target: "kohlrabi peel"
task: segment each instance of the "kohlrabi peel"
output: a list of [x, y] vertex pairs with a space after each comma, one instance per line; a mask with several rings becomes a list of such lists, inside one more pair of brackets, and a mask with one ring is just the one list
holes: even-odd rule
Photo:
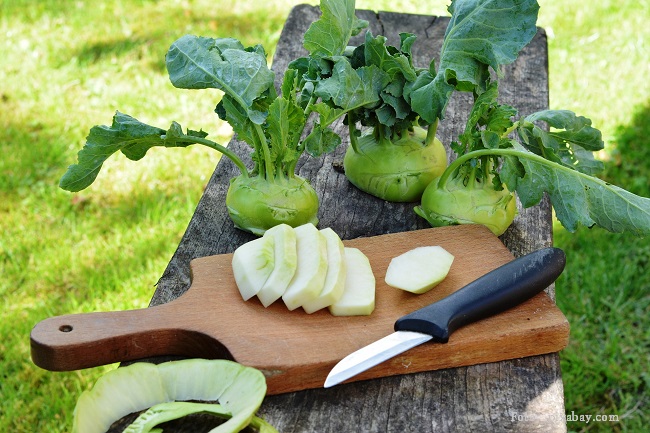
[[[232, 414], [221, 405], [212, 403], [203, 403], [179, 401], [161, 403], [153, 406], [138, 416], [138, 418], [125, 429], [123, 433], [163, 433], [162, 429], [156, 429], [157, 426], [163, 423], [181, 418], [193, 414], [209, 414], [226, 420], [232, 418]], [[278, 433], [274, 427], [261, 418], [254, 416], [248, 425], [248, 427], [259, 433]], [[214, 429], [207, 433], [211, 433], [215, 431]]]
[[[139, 412], [159, 404], [181, 400], [202, 400], [219, 403], [224, 412], [230, 413], [230, 418], [224, 423], [213, 429], [212, 433], [232, 433], [240, 431], [250, 423], [266, 395], [266, 381], [264, 375], [258, 370], [225, 360], [189, 359], [158, 364], [136, 363], [115, 369], [100, 377], [92, 389], [83, 392], [78, 401], [74, 412], [73, 433], [103, 433], [108, 430], [112, 423], [129, 414]], [[144, 425], [150, 432], [152, 426]]]
[[138, 416], [122, 433], [157, 433], [163, 431], [155, 428], [160, 424], [192, 414], [199, 413], [208, 413], [216, 416], [220, 418], [230, 418], [231, 414], [222, 405], [207, 403], [181, 402], [176, 401], [172, 402], [167, 402], [156, 404]]

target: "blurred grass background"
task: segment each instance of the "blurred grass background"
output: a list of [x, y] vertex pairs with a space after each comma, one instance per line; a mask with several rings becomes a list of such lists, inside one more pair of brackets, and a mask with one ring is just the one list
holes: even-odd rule
[[[0, 295], [3, 309], [0, 331], [0, 432], [68, 432], [77, 396], [114, 365], [74, 372], [54, 373], [37, 368], [30, 360], [29, 333], [35, 323], [50, 316], [79, 312], [120, 310], [147, 307], [157, 281], [176, 247], [220, 155], [200, 148], [153, 150], [137, 164], [122, 157], [111, 158], [92, 187], [74, 195], [58, 189], [58, 179], [74, 161], [91, 125], [109, 124], [116, 109], [163, 128], [173, 120], [195, 129], [202, 128], [225, 144], [232, 131], [212, 114], [216, 94], [177, 90], [168, 83], [163, 57], [172, 41], [187, 33], [218, 37], [234, 36], [247, 45], [262, 43], [271, 56], [290, 8], [302, 1], [280, 0], [231, 2], [223, 0], [0, 0]], [[571, 323], [571, 344], [561, 355], [567, 413], [620, 415], [619, 423], [569, 423], [569, 431], [642, 432], [650, 423], [647, 415], [650, 355], [650, 245], [648, 240], [583, 228], [573, 235], [555, 224], [555, 244], [568, 252], [568, 267], [557, 283], [557, 301]], [[650, 85], [648, 79], [650, 56], [649, 2], [541, 0], [539, 24], [549, 33], [550, 108], [567, 108], [590, 118], [606, 139], [604, 178], [637, 194], [650, 197]], [[357, 8], [447, 16], [447, 1], [358, 1]]]

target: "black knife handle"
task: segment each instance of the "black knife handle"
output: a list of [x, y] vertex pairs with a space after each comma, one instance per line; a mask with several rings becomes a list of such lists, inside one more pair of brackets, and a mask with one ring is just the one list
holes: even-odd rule
[[566, 261], [565, 253], [561, 249], [549, 247], [541, 249], [516, 259], [488, 273], [441, 300], [400, 318], [396, 322], [394, 327], [396, 331], [414, 331], [432, 335], [435, 341], [446, 343], [453, 332], [462, 326], [499, 313], [515, 306], [533, 297], [554, 282], [563, 271]]

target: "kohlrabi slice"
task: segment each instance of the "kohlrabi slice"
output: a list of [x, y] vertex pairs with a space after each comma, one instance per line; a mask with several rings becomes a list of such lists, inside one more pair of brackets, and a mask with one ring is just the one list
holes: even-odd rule
[[445, 279], [451, 267], [454, 260], [454, 256], [440, 246], [425, 246], [412, 249], [392, 259], [388, 267], [385, 278], [385, 282], [390, 286], [417, 294], [425, 293], [437, 285]]
[[346, 272], [344, 245], [337, 233], [330, 228], [325, 228], [320, 231], [326, 239], [328, 267], [324, 285], [318, 297], [302, 305], [303, 309], [310, 314], [334, 303], [342, 296], [345, 284]]
[[280, 224], [269, 229], [265, 232], [264, 237], [273, 237], [274, 241], [275, 259], [274, 268], [269, 277], [257, 294], [257, 296], [262, 304], [267, 307], [277, 300], [284, 294], [296, 271], [297, 263], [296, 235], [294, 229], [290, 226], [286, 224]]
[[273, 270], [275, 260], [274, 241], [274, 237], [265, 237], [263, 236], [246, 243], [237, 248], [234, 253], [232, 259], [232, 267], [235, 280], [238, 288], [242, 297], [245, 301], [251, 298], [257, 294], [270, 276]]
[[[221, 433], [238, 432], [250, 423], [266, 395], [266, 383], [264, 375], [258, 370], [226, 360], [187, 359], [189, 360], [173, 361], [157, 365], [143, 362], [112, 370], [100, 378], [91, 390], [84, 391], [78, 401], [74, 412], [73, 433], [104, 433], [114, 422], [131, 413], [142, 411], [158, 404], [178, 400], [203, 400], [218, 403], [233, 416], [227, 421], [211, 431], [211, 433]], [[195, 387], [196, 392], [192, 392], [191, 387]]]
[[285, 293], [281, 297], [289, 310], [293, 310], [314, 299], [319, 295], [324, 285], [327, 272], [327, 246], [325, 237], [314, 225], [308, 223], [295, 228], [297, 251], [297, 266], [295, 274]]
[[329, 306], [330, 313], [336, 316], [369, 315], [374, 311], [375, 305], [375, 297], [376, 281], [369, 261], [366, 255], [357, 248], [345, 247], [346, 275], [346, 279], [343, 293], [340, 299], [333, 304]]

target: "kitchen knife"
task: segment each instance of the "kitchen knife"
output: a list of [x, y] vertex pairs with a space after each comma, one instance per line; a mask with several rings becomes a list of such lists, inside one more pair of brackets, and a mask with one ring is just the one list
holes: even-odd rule
[[333, 368], [326, 379], [324, 387], [329, 388], [416, 346], [431, 340], [440, 343], [446, 343], [453, 332], [460, 327], [507, 310], [533, 297], [554, 282], [563, 271], [566, 261], [565, 254], [561, 249], [550, 247], [541, 249], [518, 258], [486, 274], [446, 297], [397, 320], [394, 326], [395, 332], [348, 355]]

